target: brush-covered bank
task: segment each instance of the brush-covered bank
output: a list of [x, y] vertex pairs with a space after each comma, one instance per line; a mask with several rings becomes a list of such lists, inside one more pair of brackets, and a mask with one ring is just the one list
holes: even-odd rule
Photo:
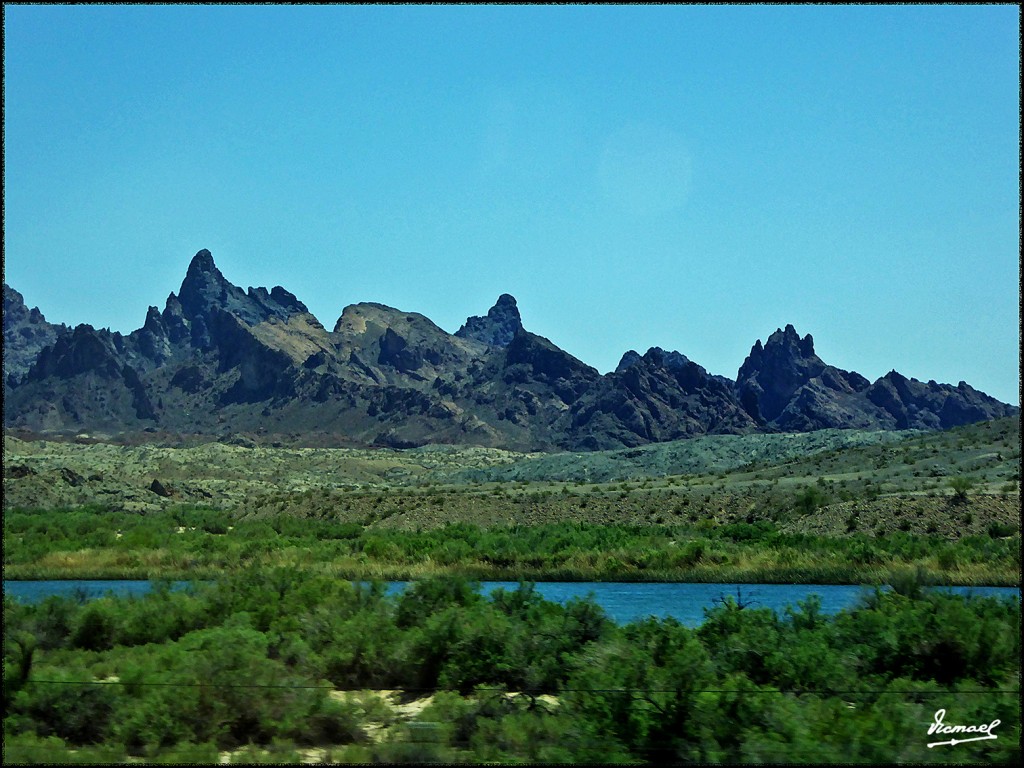
[[615, 625], [591, 599], [551, 604], [529, 584], [484, 596], [465, 579], [428, 579], [392, 597], [378, 584], [356, 585], [292, 568], [256, 568], [182, 592], [165, 585], [140, 598], [102, 598], [86, 602], [54, 597], [31, 606], [4, 599], [4, 757], [5, 763], [286, 761], [395, 762], [399, 761], [665, 763], [807, 762], [947, 762], [950, 753], [929, 748], [928, 726], [938, 709], [948, 710], [948, 723], [1000, 723], [996, 740], [957, 745], [958, 761], [1012, 764], [1019, 759], [1020, 601], [926, 593], [910, 580], [893, 592], [872, 591], [854, 608], [828, 617], [813, 598], [781, 614], [726, 598], [696, 630], [667, 618]]
[[11, 510], [3, 517], [5, 579], [140, 578], [203, 579], [256, 567], [290, 567], [347, 579], [413, 580], [442, 575], [488, 580], [580, 581], [654, 581], [855, 584], [884, 584], [913, 576], [935, 585], [1014, 586], [1020, 585], [1020, 534], [1008, 525], [992, 524], [986, 533], [952, 540], [942, 536], [897, 531], [888, 536], [871, 536], [856, 532], [835, 536], [784, 532], [771, 522], [656, 525], [565, 523], [484, 528], [465, 522], [419, 531], [369, 526], [326, 518], [299, 518], [285, 514], [255, 518], [211, 509], [187, 507], [146, 515], [87, 507], [70, 510]]

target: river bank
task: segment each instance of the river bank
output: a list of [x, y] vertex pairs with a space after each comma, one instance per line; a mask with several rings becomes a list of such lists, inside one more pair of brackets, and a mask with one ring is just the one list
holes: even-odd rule
[[[353, 584], [295, 569], [254, 569], [224, 576], [194, 592], [160, 587], [134, 599], [48, 600], [30, 604], [5, 599], [5, 760], [15, 762], [47, 761], [208, 763], [225, 755], [250, 762], [269, 754], [278, 762], [314, 756], [363, 762], [621, 763], [942, 762], [949, 758], [928, 748], [927, 725], [936, 709], [946, 708], [962, 723], [1002, 721], [998, 740], [958, 745], [958, 754], [969, 763], [1014, 763], [1019, 756], [1020, 601], [910, 589], [870, 590], [853, 607], [830, 614], [821, 599], [804, 599], [789, 610], [768, 610], [752, 595], [723, 592], [694, 629], [670, 615], [617, 623], [594, 597], [548, 600], [530, 583], [487, 593], [460, 579], [430, 579], [391, 595], [383, 584]], [[391, 704], [378, 695], [350, 697], [343, 691], [394, 691]], [[391, 722], [386, 740], [374, 738]]]
[[1020, 586], [1020, 537], [995, 528], [987, 535], [949, 540], [939, 536], [898, 532], [879, 539], [856, 533], [845, 537], [785, 533], [769, 522], [724, 524], [644, 525], [565, 523], [487, 528], [461, 523], [422, 532], [375, 528], [331, 519], [297, 518], [287, 515], [250, 519], [215, 510], [189, 508], [147, 515], [87, 508], [74, 510], [9, 511], [4, 517], [4, 579], [205, 579], [256, 568], [287, 567], [347, 580], [418, 580], [435, 576], [456, 576], [489, 581], [688, 582], [832, 584], [886, 584], [911, 579], [927, 584], [955, 586]]

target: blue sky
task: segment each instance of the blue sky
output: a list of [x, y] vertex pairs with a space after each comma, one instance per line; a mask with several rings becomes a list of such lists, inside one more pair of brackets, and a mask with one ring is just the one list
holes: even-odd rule
[[603, 371], [611, 370], [626, 349], [674, 348], [716, 373], [733, 377], [753, 343], [789, 322], [813, 337], [824, 361], [875, 378], [892, 369], [923, 380], [969, 383], [1005, 401], [1019, 403], [1019, 12], [1015, 6], [646, 6], [388, 7], [5, 6], [5, 279], [52, 321], [133, 330], [179, 286], [192, 254], [207, 247], [228, 279], [242, 287], [284, 285], [330, 329], [346, 304], [372, 300], [424, 314], [451, 332], [506, 291], [517, 298], [526, 326]]

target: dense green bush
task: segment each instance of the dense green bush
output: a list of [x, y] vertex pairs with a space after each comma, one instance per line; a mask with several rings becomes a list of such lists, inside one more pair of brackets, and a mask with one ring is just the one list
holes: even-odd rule
[[[161, 587], [142, 598], [50, 599], [31, 606], [4, 600], [5, 756], [8, 762], [52, 762], [84, 755], [116, 762], [129, 754], [150, 762], [209, 759], [215, 751], [243, 748], [236, 758], [252, 761], [295, 760], [300, 746], [323, 745], [360, 761], [386, 760], [632, 762], [940, 762], [950, 755], [926, 749], [926, 726], [940, 706], [956, 712], [956, 722], [1003, 721], [997, 741], [957, 745], [957, 758], [970, 762], [1011, 762], [1019, 758], [1020, 603], [928, 592], [874, 591], [857, 608], [829, 617], [812, 598], [779, 615], [728, 597], [712, 609], [698, 630], [655, 618], [616, 627], [590, 599], [560, 605], [544, 601], [529, 582], [484, 598], [472, 582], [450, 578], [419, 582], [397, 597], [388, 597], [380, 584], [358, 584], [290, 569], [234, 573], [186, 593]], [[412, 696], [443, 688], [420, 716], [378, 744], [369, 739], [370, 706], [330, 696], [330, 689], [407, 689]]]

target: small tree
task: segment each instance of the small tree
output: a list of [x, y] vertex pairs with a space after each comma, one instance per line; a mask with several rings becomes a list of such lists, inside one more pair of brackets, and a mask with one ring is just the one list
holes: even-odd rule
[[952, 503], [960, 504], [966, 502], [968, 493], [974, 486], [973, 480], [966, 476], [957, 476], [949, 479], [949, 485], [953, 491]]

